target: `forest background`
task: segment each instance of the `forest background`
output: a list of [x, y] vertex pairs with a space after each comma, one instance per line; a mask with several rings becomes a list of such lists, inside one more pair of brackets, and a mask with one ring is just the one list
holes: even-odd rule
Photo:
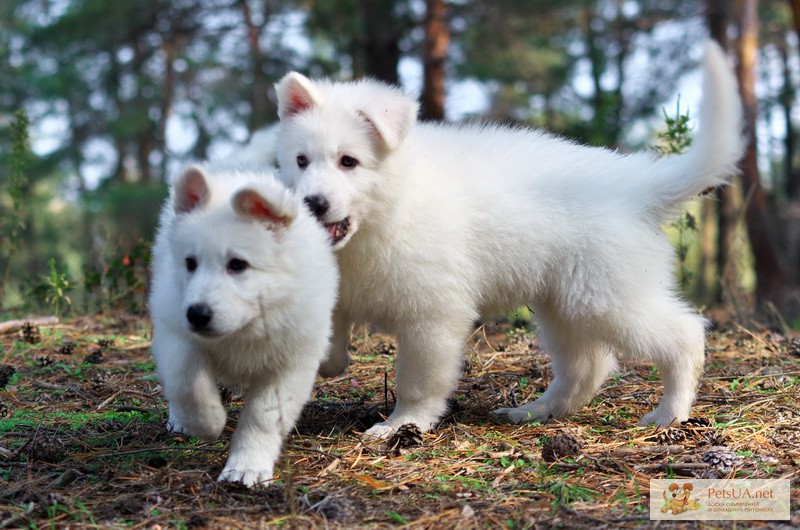
[[705, 39], [713, 37], [727, 49], [736, 67], [745, 109], [749, 146], [737, 184], [693, 205], [671, 230], [678, 252], [677, 268], [684, 290], [701, 306], [727, 306], [741, 317], [757, 312], [795, 326], [800, 325], [800, 157], [797, 144], [800, 76], [800, 0], [449, 0], [126, 0], [13, 0], [0, 2], [0, 317], [39, 312], [141, 311], [144, 307], [148, 253], [159, 208], [171, 176], [190, 161], [223, 156], [247, 141], [253, 132], [277, 120], [273, 84], [289, 70], [344, 80], [370, 75], [401, 86], [420, 98], [423, 120], [493, 120], [544, 127], [583, 143], [625, 150], [669, 148], [670, 139], [657, 141], [659, 131], [693, 129], [700, 84], [696, 69]]

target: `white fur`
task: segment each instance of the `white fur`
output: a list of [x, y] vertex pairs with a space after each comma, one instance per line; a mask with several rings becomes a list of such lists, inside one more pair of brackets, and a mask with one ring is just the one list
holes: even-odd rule
[[[606, 149], [585, 147], [537, 130], [487, 125], [414, 124], [416, 104], [398, 90], [370, 80], [348, 83], [310, 80], [292, 72], [277, 85], [281, 126], [278, 151], [284, 180], [302, 196], [324, 196], [331, 205], [320, 219], [328, 225], [349, 217], [350, 231], [336, 246], [342, 278], [340, 297], [335, 313], [331, 356], [321, 369], [323, 376], [341, 372], [348, 364], [347, 341], [351, 322], [371, 321], [398, 336], [397, 406], [387, 420], [366, 431], [382, 437], [409, 421], [428, 431], [445, 411], [447, 398], [457, 383], [463, 345], [474, 320], [529, 303], [535, 310], [544, 346], [553, 358], [554, 381], [537, 401], [496, 411], [516, 422], [565, 416], [586, 404], [621, 359], [653, 361], [661, 371], [665, 393], [657, 408], [643, 417], [641, 423], [664, 425], [688, 419], [704, 361], [704, 320], [676, 295], [673, 274], [673, 252], [661, 228], [683, 201], [727, 180], [741, 154], [741, 112], [734, 78], [721, 49], [709, 43], [705, 63], [705, 98], [700, 114], [702, 125], [688, 154], [662, 158], [646, 153], [623, 155]], [[360, 161], [355, 168], [342, 165], [344, 154]], [[297, 165], [298, 154], [309, 162], [305, 170]]]
[[[327, 351], [331, 330], [331, 313], [336, 300], [337, 268], [325, 232], [294, 196], [267, 170], [224, 164], [191, 168], [178, 178], [162, 211], [153, 256], [150, 304], [154, 327], [152, 349], [163, 390], [169, 405], [168, 429], [210, 440], [218, 439], [227, 420], [216, 383], [246, 387], [246, 403], [232, 439], [229, 457], [219, 479], [240, 482], [250, 486], [271, 480], [284, 436], [292, 429], [312, 390], [315, 374]], [[212, 310], [211, 320], [201, 332], [189, 323], [188, 308], [204, 306]], [[250, 266], [239, 272], [230, 269], [233, 259], [246, 261]], [[187, 270], [187, 257], [197, 262], [193, 272]]]
[[279, 124], [275, 123], [267, 126], [254, 132], [248, 142], [225, 159], [225, 163], [239, 163], [243, 162], [259, 166], [267, 166], [274, 167], [277, 162], [277, 138], [279, 131]]

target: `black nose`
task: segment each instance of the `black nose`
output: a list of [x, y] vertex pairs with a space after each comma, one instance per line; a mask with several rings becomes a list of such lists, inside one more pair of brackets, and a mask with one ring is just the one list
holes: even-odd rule
[[187, 310], [186, 318], [195, 330], [203, 330], [207, 329], [212, 319], [213, 313], [212, 309], [206, 304], [201, 303], [191, 305]]
[[330, 206], [329, 202], [324, 196], [320, 195], [312, 195], [304, 198], [304, 202], [310, 210], [317, 218], [322, 218], [328, 210]]

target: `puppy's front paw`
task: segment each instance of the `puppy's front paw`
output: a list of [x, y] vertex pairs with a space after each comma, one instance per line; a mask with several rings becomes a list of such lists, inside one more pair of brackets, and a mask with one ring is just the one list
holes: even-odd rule
[[174, 415], [174, 413], [170, 409], [169, 417], [166, 424], [166, 428], [168, 431], [183, 435], [189, 435], [188, 430], [182, 426], [178, 419]]
[[229, 458], [222, 472], [218, 478], [218, 482], [232, 482], [239, 483], [249, 488], [260, 485], [264, 485], [273, 480], [273, 465], [257, 458], [250, 458], [239, 456], [232, 454]]
[[660, 406], [647, 414], [638, 422], [638, 426], [647, 426], [654, 425], [664, 427], [666, 427], [674, 423], [679, 423], [687, 420], [689, 416], [688, 414], [678, 415], [673, 411], [668, 409], [664, 410]]
[[364, 432], [364, 436], [379, 439], [388, 439], [405, 425], [412, 424], [417, 428], [420, 433], [429, 432], [434, 426], [435, 420], [427, 419], [431, 416], [418, 416], [400, 415], [393, 417], [391, 414], [386, 421], [376, 423]]
[[221, 435], [226, 423], [227, 415], [225, 410], [220, 403], [209, 402], [201, 409], [188, 409], [170, 405], [169, 419], [166, 427], [173, 432], [200, 438], [207, 441], [214, 441]]
[[365, 431], [364, 434], [365, 436], [378, 439], [388, 439], [397, 430], [392, 427], [386, 422], [379, 422], [374, 425], [370, 428]]
[[499, 408], [491, 412], [493, 415], [504, 416], [510, 421], [516, 424], [527, 422], [532, 422], [536, 421], [544, 423], [553, 416], [549, 409], [545, 407], [538, 407], [535, 403], [519, 406], [521, 407]]

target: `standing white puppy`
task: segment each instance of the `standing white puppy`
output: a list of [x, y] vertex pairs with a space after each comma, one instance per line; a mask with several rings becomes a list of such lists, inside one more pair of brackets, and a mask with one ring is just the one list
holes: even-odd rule
[[160, 226], [153, 250], [151, 308], [154, 327], [152, 349], [163, 390], [169, 405], [168, 429], [210, 440], [218, 439], [227, 421], [217, 385], [218, 381], [246, 388], [246, 403], [231, 442], [229, 458], [219, 479], [240, 482], [248, 486], [271, 480], [284, 436], [292, 429], [312, 390], [315, 375], [328, 347], [337, 288], [337, 268], [325, 232], [291, 192], [278, 182], [268, 170], [239, 167], [208, 165], [190, 168], [177, 179], [161, 215]]
[[720, 47], [707, 45], [701, 127], [688, 154], [659, 158], [648, 152], [625, 156], [606, 149], [585, 147], [539, 131], [498, 126], [415, 124], [417, 104], [397, 89], [372, 81], [336, 83], [289, 73], [277, 86], [281, 127], [278, 150], [283, 176], [327, 228], [338, 257], [342, 277], [330, 358], [320, 371], [324, 375], [339, 373], [348, 365], [347, 342], [351, 322], [371, 321], [398, 336], [397, 406], [389, 418], [366, 432], [382, 437], [408, 421], [427, 431], [439, 419], [458, 380], [463, 345], [476, 319], [526, 304], [534, 308], [544, 346], [551, 356], [554, 380], [538, 401], [496, 411], [516, 422], [565, 416], [587, 403], [621, 359], [653, 361], [660, 370], [665, 390], [659, 406], [642, 418], [641, 423], [664, 425], [688, 419], [704, 361], [704, 319], [677, 297], [673, 275], [673, 252], [661, 228], [684, 201], [726, 181], [741, 154], [741, 112], [736, 83]]

